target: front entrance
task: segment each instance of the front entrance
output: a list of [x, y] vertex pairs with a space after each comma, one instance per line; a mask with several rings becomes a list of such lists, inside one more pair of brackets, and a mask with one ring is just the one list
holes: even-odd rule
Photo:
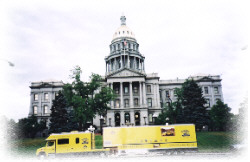
[[115, 113], [115, 126], [120, 126], [120, 113]]
[[138, 112], [136, 112], [134, 118], [135, 116], [135, 123], [136, 127], [138, 125], [140, 125], [140, 113]]

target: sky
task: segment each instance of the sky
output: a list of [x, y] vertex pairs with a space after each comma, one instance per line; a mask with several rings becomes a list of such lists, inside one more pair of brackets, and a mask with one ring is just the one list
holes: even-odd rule
[[[9, 1], [1, 0], [0, 5], [0, 79], [1, 116], [17, 120], [28, 116], [30, 103], [30, 88], [31, 82], [51, 79], [72, 82], [69, 78], [70, 72], [77, 64], [83, 69], [82, 80], [87, 81], [92, 72], [105, 76], [105, 56], [109, 55], [109, 47], [114, 33], [120, 26], [120, 16], [124, 13], [127, 25], [135, 34], [136, 39], [140, 45], [140, 51], [145, 57], [145, 67], [146, 73], [158, 73], [161, 80], [178, 79], [184, 79], [192, 75], [200, 74], [221, 75], [224, 102], [231, 108], [233, 113], [237, 113], [240, 105], [248, 95], [248, 86], [249, 46], [248, 42], [249, 34], [249, 15], [246, 1], [214, 0], [204, 1], [188, 0], [184, 1], [176, 0], [140, 0], [134, 1], [130, 0], [122, 1], [116, 0], [68, 1], [64, 0], [58, 1], [41, 1], [35, 0]], [[8, 61], [16, 66], [9, 66]]]

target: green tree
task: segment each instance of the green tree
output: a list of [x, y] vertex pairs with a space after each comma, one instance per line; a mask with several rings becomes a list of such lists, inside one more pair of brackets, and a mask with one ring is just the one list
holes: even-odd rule
[[224, 131], [225, 131], [227, 127], [231, 125], [231, 121], [232, 115], [230, 112], [231, 108], [229, 108], [227, 104], [225, 104], [220, 100], [218, 100], [214, 106], [211, 109], [209, 113], [211, 121], [215, 130]]
[[45, 128], [46, 130], [46, 123], [43, 121], [38, 122], [37, 117], [33, 115], [27, 118], [20, 119], [17, 124], [18, 134], [19, 137], [26, 138], [34, 138], [37, 133], [43, 131]]
[[49, 132], [51, 133], [66, 132], [70, 131], [73, 129], [72, 125], [73, 123], [69, 120], [73, 120], [74, 119], [70, 118], [70, 113], [67, 107], [67, 103], [65, 98], [62, 92], [60, 90], [58, 94], [53, 101], [52, 108], [51, 106], [50, 123]]
[[194, 80], [193, 79], [191, 80], [187, 80], [183, 83], [182, 87], [181, 96], [181, 100], [183, 108], [183, 118], [185, 123], [193, 123], [195, 124], [197, 129], [201, 130], [204, 125], [207, 125], [208, 121], [208, 113], [205, 106], [204, 106], [206, 102], [203, 96], [202, 95], [202, 90]]
[[92, 74], [90, 77], [90, 82], [85, 82], [81, 81], [81, 72], [82, 74], [81, 67], [77, 66], [72, 70], [72, 73], [71, 77], [74, 81], [70, 84], [66, 84], [63, 89], [63, 92], [66, 98], [68, 105], [68, 106], [72, 106], [74, 110], [74, 115], [79, 127], [78, 130], [83, 130], [87, 122], [92, 122], [92, 121], [96, 114], [103, 115], [105, 114], [108, 109], [110, 109], [109, 105], [108, 104], [114, 97], [113, 91], [109, 88], [107, 87], [101, 88], [102, 84], [102, 79], [100, 75], [96, 74]]
[[177, 97], [177, 100], [173, 102], [171, 101], [169, 105], [164, 105], [164, 107], [162, 111], [156, 119], [155, 122], [156, 125], [161, 125], [167, 123], [172, 124], [179, 123], [183, 123], [183, 117], [181, 101], [181, 89], [179, 88], [175, 88], [175, 93]]

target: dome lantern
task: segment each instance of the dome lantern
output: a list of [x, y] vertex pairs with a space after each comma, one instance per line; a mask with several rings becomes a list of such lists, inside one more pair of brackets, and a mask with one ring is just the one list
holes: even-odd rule
[[121, 25], [126, 25], [126, 18], [123, 14], [120, 19], [121, 21]]

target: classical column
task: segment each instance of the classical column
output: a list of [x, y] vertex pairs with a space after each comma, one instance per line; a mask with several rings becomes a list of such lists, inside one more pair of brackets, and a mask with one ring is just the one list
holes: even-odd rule
[[134, 121], [135, 115], [134, 114], [134, 110], [131, 110], [130, 113], [130, 121], [131, 119], [130, 123], [134, 125], [135, 125], [135, 119]]
[[123, 62], [122, 55], [120, 56], [121, 68], [123, 68]]
[[142, 101], [142, 89], [141, 82], [139, 82], [140, 95], [140, 107], [142, 107], [143, 106]]
[[133, 106], [133, 95], [132, 82], [129, 83], [130, 87], [130, 91], [129, 89], [130, 95], [130, 108], [134, 107]]
[[106, 75], [107, 73], [107, 61], [106, 63]]
[[157, 107], [160, 107], [160, 96], [159, 92], [160, 94], [159, 89], [159, 84], [155, 84], [157, 85], [157, 91], [156, 89], [157, 93]]
[[33, 103], [32, 105], [34, 98], [34, 94], [32, 92], [30, 95], [30, 106], [29, 115], [33, 115], [34, 114], [33, 109]]
[[121, 111], [120, 114], [120, 122], [121, 126], [124, 126], [125, 122], [124, 113], [124, 111]]
[[117, 69], [117, 61], [115, 56], [114, 61], [115, 72]]
[[120, 82], [120, 104], [121, 102], [120, 108], [124, 108], [123, 105], [123, 82]]
[[136, 57], [134, 55], [134, 60], [133, 64], [134, 68], [132, 69], [136, 69]]
[[141, 65], [140, 60], [142, 59], [139, 59], [139, 70], [141, 70]]
[[146, 89], [145, 82], [143, 82], [143, 103], [146, 107], [147, 105], [146, 93]]
[[130, 68], [130, 58], [128, 54], [128, 66], [126, 67]]
[[[114, 100], [111, 100], [111, 108], [114, 108]], [[113, 91], [113, 83], [110, 83], [110, 87]]]
[[153, 107], [157, 107], [157, 100], [156, 93], [157, 95], [156, 88], [156, 84], [154, 82], [153, 86], [153, 90], [154, 98]]
[[110, 66], [110, 71], [112, 71], [111, 59], [109, 60]]

